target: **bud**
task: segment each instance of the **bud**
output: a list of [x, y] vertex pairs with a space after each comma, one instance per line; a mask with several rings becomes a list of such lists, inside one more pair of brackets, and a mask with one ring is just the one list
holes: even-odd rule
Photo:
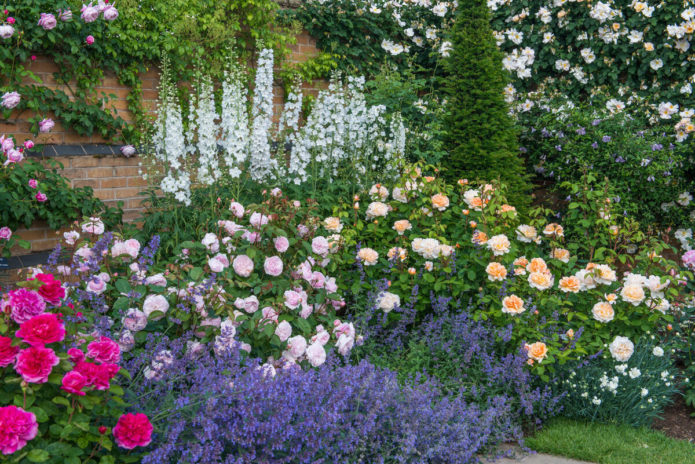
[[477, 223], [474, 221], [470, 221], [469, 224], [471, 228], [475, 228], [477, 227]]
[[462, 213], [465, 215], [469, 215], [470, 211], [468, 209], [464, 209], [463, 211], [462, 209]]
[[416, 272], [415, 268], [411, 267], [408, 269], [408, 273], [411, 275], [415, 275], [416, 273]]
[[107, 427], [103, 426], [100, 426], [98, 429], [99, 433], [102, 435], [104, 435], [107, 431]]
[[573, 329], [568, 329], [566, 333], [566, 334], [569, 339], [573, 339], [574, 337], [574, 333]]

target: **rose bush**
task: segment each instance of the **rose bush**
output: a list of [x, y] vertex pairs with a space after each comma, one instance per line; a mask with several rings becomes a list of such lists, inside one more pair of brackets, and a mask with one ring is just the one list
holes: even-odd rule
[[[612, 203], [598, 202], [594, 197], [581, 199], [598, 205], [584, 212], [586, 217], [572, 219], [574, 224], [587, 220], [583, 235], [573, 234], [573, 239], [585, 242], [577, 247], [565, 240], [565, 230], [550, 211], [538, 209], [529, 223], [521, 223], [514, 207], [505, 203], [503, 187], [495, 185], [472, 186], [464, 179], [451, 186], [435, 176], [421, 176], [417, 169], [390, 190], [379, 184], [361, 198], [355, 198], [351, 210], [336, 210], [340, 231], [334, 219], [323, 221], [326, 233], [341, 233], [341, 251], [328, 268], [345, 276], [338, 284], [352, 295], [347, 303], [363, 307], [379, 307], [386, 315], [381, 320], [388, 325], [409, 317], [413, 323], [431, 310], [430, 295], [451, 298], [452, 302], [480, 301], [484, 308], [476, 312], [476, 317], [490, 320], [499, 326], [514, 325], [512, 345], [526, 344], [529, 360], [542, 373], [546, 365], [596, 352], [618, 335], [634, 339], [672, 318], [667, 309], [681, 294], [679, 281], [690, 275], [660, 254], [668, 247], [620, 225]], [[625, 251], [629, 244], [635, 247], [633, 256]], [[579, 210], [579, 203], [568, 205], [570, 211]]]
[[[119, 366], [120, 348], [116, 342], [98, 332], [85, 316], [90, 307], [67, 296], [61, 281], [50, 274], [37, 274], [0, 297], [0, 377], [2, 381], [0, 400], [0, 452], [17, 462], [78, 463], [96, 463], [137, 462], [140, 458], [140, 452], [126, 454], [118, 448], [131, 449], [149, 444], [145, 437], [152, 433], [148, 418], [140, 413], [137, 427], [127, 422], [131, 414], [124, 414], [127, 405], [123, 400], [124, 391], [117, 376], [129, 378], [130, 374]], [[140, 439], [123, 439], [136, 435]]]
[[273, 190], [261, 204], [243, 206], [233, 201], [226, 214], [219, 217], [217, 230], [204, 233], [198, 242], [187, 241], [181, 244], [174, 255], [161, 254], [156, 261], [152, 259], [158, 249], [158, 236], [143, 248], [137, 240], [106, 232], [102, 223], [96, 218], [83, 222], [81, 230], [65, 233], [67, 249], [73, 258], [70, 266], [58, 265], [56, 271], [65, 274], [75, 298], [80, 301], [89, 301], [94, 308], [98, 326], [109, 329], [125, 352], [147, 339], [147, 334], [164, 333], [178, 336], [193, 330], [202, 342], [213, 341], [218, 352], [239, 348], [276, 366], [299, 362], [316, 367], [324, 362], [327, 352], [334, 347], [342, 356], [349, 353], [357, 336], [353, 325], [338, 318], [335, 313], [344, 306], [335, 277], [331, 277], [326, 270], [335, 249], [336, 236], [316, 234], [319, 222], [306, 204], [289, 200], [278, 190]]

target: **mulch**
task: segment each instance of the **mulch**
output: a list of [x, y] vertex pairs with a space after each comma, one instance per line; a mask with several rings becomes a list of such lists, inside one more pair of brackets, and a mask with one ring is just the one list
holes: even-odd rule
[[695, 417], [691, 416], [695, 411], [686, 405], [681, 395], [677, 395], [674, 399], [674, 403], [667, 407], [660, 420], [656, 420], [652, 425], [653, 428], [661, 431], [668, 436], [673, 438], [685, 440], [695, 444]]

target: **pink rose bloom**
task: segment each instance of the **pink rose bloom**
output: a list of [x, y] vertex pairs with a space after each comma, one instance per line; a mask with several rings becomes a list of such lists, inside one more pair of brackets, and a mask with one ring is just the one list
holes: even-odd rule
[[21, 324], [27, 321], [33, 317], [44, 312], [46, 307], [46, 303], [39, 293], [25, 288], [20, 288], [10, 292], [8, 302], [11, 309], [11, 316], [13, 320], [19, 324]]
[[167, 281], [164, 275], [160, 273], [150, 276], [145, 279], [145, 283], [148, 285], [159, 286], [165, 287], [167, 285]]
[[243, 216], [245, 212], [244, 206], [237, 202], [231, 202], [230, 207], [231, 208], [229, 208], [233, 215], [239, 218], [243, 217]]
[[246, 240], [250, 243], [256, 243], [261, 240], [260, 239], [260, 234], [259, 232], [255, 232], [245, 231], [243, 235], [242, 234], [242, 238]]
[[99, 14], [99, 10], [96, 6], [95, 8], [91, 2], [87, 5], [83, 5], [81, 9], [81, 18], [85, 23], [89, 23], [94, 21], [98, 18]]
[[94, 341], [89, 344], [87, 348], [87, 356], [95, 361], [102, 363], [118, 363], [120, 360], [120, 350], [119, 346], [116, 342], [105, 336], [102, 336], [99, 341]]
[[258, 229], [260, 229], [262, 226], [267, 224], [269, 219], [268, 216], [262, 214], [257, 212], [253, 212], [250, 218], [250, 224], [254, 227]]
[[305, 319], [309, 317], [312, 314], [313, 310], [313, 306], [308, 304], [305, 302], [302, 303], [302, 308], [299, 314], [301, 318]]
[[8, 92], [2, 95], [2, 101], [1, 105], [8, 109], [15, 108], [20, 103], [21, 97], [19, 93], [15, 92]]
[[323, 346], [327, 344], [330, 340], [330, 334], [329, 332], [325, 330], [320, 330], [316, 335], [312, 337], [312, 343], [318, 343], [322, 345]]
[[35, 198], [38, 202], [42, 203], [47, 201], [47, 196], [43, 193], [39, 191], [35, 196]]
[[305, 338], [301, 335], [297, 335], [288, 339], [287, 350], [292, 357], [296, 359], [300, 357], [305, 353], [307, 346], [307, 342]]
[[40, 18], [38, 25], [42, 27], [45, 30], [50, 30], [56, 27], [57, 21], [54, 15], [52, 14], [41, 13]]
[[82, 231], [86, 233], [90, 233], [96, 235], [100, 235], [104, 233], [105, 227], [103, 223], [100, 218], [96, 217], [90, 217], [88, 221], [85, 222], [82, 226]]
[[297, 230], [300, 237], [304, 237], [309, 231], [308, 227], [302, 224], [301, 224], [297, 226]]
[[219, 261], [223, 264], [225, 268], [230, 266], [230, 262], [228, 258], [225, 254], [219, 253], [218, 254], [213, 257], [213, 258], [218, 260]]
[[72, 11], [69, 9], [61, 10], [63, 9], [58, 9], [59, 19], [64, 22], [70, 21], [72, 18]]
[[66, 331], [62, 321], [54, 314], [46, 313], [35, 316], [21, 324], [20, 329], [16, 332], [16, 336], [23, 339], [27, 343], [32, 346], [40, 346], [61, 341], [65, 338]]
[[23, 160], [24, 158], [23, 154], [19, 151], [14, 149], [12, 149], [7, 152], [6, 157], [7, 155], [7, 160], [4, 164], [6, 165], [12, 163], [17, 163]]
[[271, 195], [272, 196], [278, 198], [281, 196], [282, 196], [282, 192], [280, 188], [273, 188], [270, 193]]
[[100, 278], [95, 276], [88, 283], [86, 289], [88, 292], [93, 293], [98, 295], [106, 291], [107, 285], [104, 280]]
[[50, 118], [46, 118], [39, 122], [39, 132], [43, 133], [47, 133], [51, 131], [55, 126], [55, 122]]
[[72, 348], [68, 349], [67, 353], [70, 359], [70, 361], [76, 364], [82, 361], [84, 361], [85, 357], [85, 355], [83, 351], [77, 348]]
[[343, 356], [347, 356], [353, 347], [355, 339], [345, 334], [341, 334], [336, 343], [336, 347], [339, 353]]
[[14, 148], [14, 140], [11, 138], [4, 135], [0, 137], [0, 144], [2, 148], [2, 151], [6, 152]]
[[237, 298], [234, 303], [234, 305], [236, 308], [245, 310], [248, 313], [254, 313], [258, 310], [259, 306], [259, 302], [256, 296], [252, 296], [245, 298]]
[[53, 367], [58, 364], [60, 360], [52, 349], [38, 346], [34, 346], [23, 350], [17, 356], [15, 369], [22, 377], [26, 382], [33, 383], [46, 383]]
[[97, 390], [103, 391], [110, 389], [110, 381], [118, 372], [121, 368], [116, 364], [111, 364], [107, 363], [101, 364], [96, 364], [84, 361], [80, 361], [75, 365], [74, 370], [86, 378], [89, 386], [93, 386]]
[[136, 414], [125, 414], [121, 416], [113, 430], [113, 434], [116, 442], [121, 448], [130, 449], [140, 446], [144, 447], [150, 444], [153, 430], [153, 427], [146, 415], [141, 412]]
[[86, 393], [81, 390], [88, 385], [88, 379], [78, 372], [74, 370], [65, 374], [62, 380], [62, 384], [61, 389], [69, 393], [74, 394], [80, 396], [84, 396]]
[[136, 148], [132, 145], [125, 145], [120, 148], [120, 153], [121, 151], [122, 155], [128, 158], [132, 156], [136, 153]]
[[36, 437], [38, 430], [38, 424], [34, 414], [16, 406], [11, 405], [9, 406], [0, 407], [0, 424], [3, 424], [0, 428], [0, 451], [4, 455], [12, 454], [21, 449], [31, 440]]
[[26, 140], [24, 143], [24, 147], [29, 150], [33, 148], [35, 146], [33, 141], [29, 140]]
[[113, 5], [107, 4], [102, 11], [103, 16], [105, 21], [112, 21], [118, 18], [119, 14], [117, 10]]
[[233, 264], [233, 269], [239, 276], [244, 277], [249, 277], [254, 269], [254, 262], [248, 256], [244, 255], [239, 255], [234, 258]]
[[325, 284], [325, 276], [320, 272], [317, 271], [313, 272], [310, 279], [309, 278], [309, 282], [312, 287], [312, 288], [319, 289], [323, 288]]
[[144, 329], [147, 325], [147, 315], [143, 312], [135, 308], [129, 308], [124, 317], [122, 322], [124, 327], [130, 331], [137, 332]]
[[88, 35], [85, 40], [85, 41], [87, 45], [91, 45], [95, 42], [95, 38], [91, 35]]
[[682, 256], [682, 260], [685, 266], [692, 270], [695, 270], [695, 250], [689, 250]]
[[232, 235], [239, 231], [244, 230], [243, 227], [233, 221], [227, 220], [222, 220], [218, 221], [218, 226], [224, 228], [227, 233], [227, 234]]
[[74, 231], [63, 232], [63, 236], [67, 245], [74, 245], [79, 238], [80, 238], [80, 234], [78, 232]]
[[312, 343], [306, 350], [306, 356], [309, 362], [313, 367], [317, 367], [321, 365], [325, 362], [326, 358], [326, 353], [324, 347], [319, 343]]
[[225, 266], [220, 260], [215, 257], [209, 259], [207, 263], [212, 273], [218, 273], [222, 272], [225, 268]]
[[303, 301], [301, 294], [293, 290], [288, 290], [284, 292], [285, 305], [291, 309], [295, 309], [299, 307]]
[[35, 179], [30, 179], [28, 182], [29, 187], [33, 189], [36, 189], [38, 186], [38, 181]]
[[14, 27], [8, 24], [4, 24], [0, 25], [0, 38], [5, 39], [12, 37], [15, 31]]
[[151, 314], [157, 311], [163, 313], [162, 315], [158, 315], [156, 318], [152, 318], [152, 320], [156, 320], [161, 319], [165, 315], [169, 308], [169, 303], [163, 295], [156, 295], [152, 294], [147, 296], [143, 304], [143, 311], [149, 320]]
[[318, 236], [313, 238], [312, 243], [312, 251], [317, 254], [323, 257], [327, 256], [330, 248], [328, 240], [322, 236]]
[[331, 278], [326, 279], [325, 286], [326, 290], [330, 293], [334, 293], [337, 292], [338, 288], [336, 280], [334, 277], [329, 277]]
[[1, 228], [0, 229], [0, 239], [8, 240], [10, 239], [12, 235], [12, 231], [9, 227], [5, 226]]
[[211, 233], [207, 233], [201, 241], [201, 242], [210, 252], [217, 253], [219, 250], [219, 241], [216, 234]]
[[283, 236], [279, 236], [281, 237], [277, 237], [273, 240], [275, 249], [279, 252], [282, 253], [286, 252], [289, 247], [289, 242], [287, 238]]
[[20, 350], [20, 348], [16, 346], [12, 346], [11, 344], [13, 340], [8, 337], [0, 336], [0, 368], [6, 367], [14, 362], [17, 354]]
[[287, 340], [290, 336], [292, 332], [292, 328], [288, 321], [281, 321], [276, 328], [275, 333], [280, 339], [283, 342]]
[[271, 307], [265, 307], [261, 310], [262, 312], [262, 321], [267, 322], [271, 321], [273, 322], [277, 322], [278, 318], [278, 313]]
[[130, 238], [132, 239], [129, 239], [124, 242], [126, 253], [132, 257], [132, 258], [136, 258], [138, 256], [141, 246], [140, 242], [134, 238]]
[[264, 267], [265, 273], [271, 276], [279, 276], [283, 271], [283, 263], [281, 259], [276, 256], [272, 256], [265, 259]]

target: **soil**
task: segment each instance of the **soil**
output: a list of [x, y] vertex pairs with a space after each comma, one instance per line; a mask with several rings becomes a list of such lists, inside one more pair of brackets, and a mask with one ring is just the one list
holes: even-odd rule
[[652, 427], [657, 430], [661, 431], [668, 436], [678, 439], [686, 440], [695, 444], [695, 417], [691, 416], [695, 411], [686, 405], [681, 395], [677, 395], [672, 403], [664, 412], [661, 419], [654, 422]]

